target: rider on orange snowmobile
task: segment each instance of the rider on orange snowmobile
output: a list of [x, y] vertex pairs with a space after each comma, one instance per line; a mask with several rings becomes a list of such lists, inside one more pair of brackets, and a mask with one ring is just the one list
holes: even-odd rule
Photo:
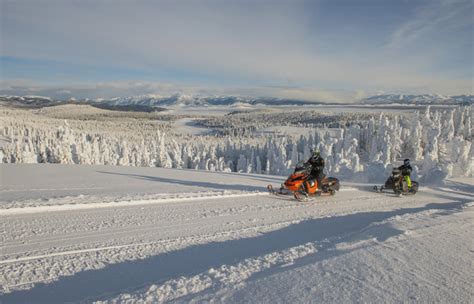
[[313, 186], [315, 181], [317, 181], [318, 185], [318, 189], [321, 189], [322, 180], [324, 177], [323, 169], [324, 171], [325, 162], [321, 155], [320, 151], [315, 149], [311, 151], [312, 154], [310, 158], [310, 159], [306, 162], [312, 166], [312, 168], [310, 176], [308, 180], [311, 186]]

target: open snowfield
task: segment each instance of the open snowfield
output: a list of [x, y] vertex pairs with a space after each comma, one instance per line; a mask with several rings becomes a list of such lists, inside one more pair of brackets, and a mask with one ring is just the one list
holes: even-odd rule
[[0, 303], [59, 303], [70, 302], [141, 303], [145, 302], [314, 303], [472, 303], [474, 298], [474, 246], [474, 182], [469, 178], [446, 182], [442, 187], [423, 187], [417, 195], [403, 198], [371, 192], [371, 185], [342, 183], [342, 190], [334, 196], [303, 203], [266, 194], [265, 186], [270, 183], [277, 185], [285, 178], [275, 176], [171, 169], [104, 166], [2, 164], [0, 190], [1, 245], [0, 256]]
[[203, 128], [198, 126], [195, 119], [189, 118], [184, 118], [176, 121], [173, 127], [174, 128], [176, 132], [189, 135], [207, 135], [212, 133], [212, 130], [206, 129], [208, 128]]

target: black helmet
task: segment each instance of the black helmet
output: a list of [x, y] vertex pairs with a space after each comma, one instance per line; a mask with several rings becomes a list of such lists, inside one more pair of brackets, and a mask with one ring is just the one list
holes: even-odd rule
[[409, 159], [405, 159], [404, 161], [404, 165], [407, 166], [411, 165], [410, 164], [410, 160]]
[[311, 152], [312, 156], [311, 157], [316, 160], [320, 158], [321, 156], [321, 154], [319, 150], [317, 149], [313, 149]]

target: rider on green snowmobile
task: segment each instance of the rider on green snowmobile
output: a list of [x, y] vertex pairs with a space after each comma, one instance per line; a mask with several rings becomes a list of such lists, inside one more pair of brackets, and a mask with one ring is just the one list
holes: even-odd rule
[[411, 178], [410, 180], [410, 175], [412, 171], [412, 168], [410, 164], [410, 160], [409, 159], [405, 159], [403, 165], [398, 167], [398, 168], [401, 172], [406, 182], [409, 189], [412, 187]]

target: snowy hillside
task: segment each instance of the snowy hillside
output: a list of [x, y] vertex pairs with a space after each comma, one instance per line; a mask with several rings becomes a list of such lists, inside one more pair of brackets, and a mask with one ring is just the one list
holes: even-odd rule
[[[176, 94], [168, 96], [155, 95], [152, 94], [109, 99], [101, 99], [100, 102], [117, 105], [135, 105], [158, 106], [162, 107], [179, 105], [180, 106], [225, 106], [237, 104], [245, 104], [254, 105], [258, 104], [271, 106], [286, 105], [313, 105], [318, 104], [325, 105], [324, 101], [307, 101], [286, 99], [274, 98], [258, 98], [239, 96], [204, 96], [198, 95]], [[438, 94], [425, 94], [415, 95], [393, 94], [381, 94], [369, 97], [359, 101], [363, 104], [377, 104], [381, 105], [394, 104], [421, 105], [470, 105], [474, 103], [474, 95], [445, 96]], [[349, 103], [353, 102], [349, 100]]]
[[284, 179], [276, 176], [173, 169], [103, 166], [1, 164], [0, 168], [1, 178], [0, 222], [2, 237], [0, 256], [0, 303], [54, 303], [77, 302], [120, 303], [150, 302], [301, 303], [342, 303], [353, 302], [376, 303], [410, 302], [431, 303], [469, 303], [473, 297], [472, 245], [474, 216], [474, 186], [471, 179], [448, 181], [442, 186], [433, 188], [424, 187], [414, 196], [400, 198], [390, 194], [373, 193], [368, 184], [353, 184], [343, 181], [342, 188], [334, 197], [324, 197], [305, 203], [266, 194], [265, 186], [270, 183], [277, 185]]
[[233, 96], [225, 95], [221, 96], [217, 95], [199, 95], [177, 94], [169, 95], [148, 94], [142, 95], [123, 97], [109, 98], [105, 99], [103, 98], [76, 100], [75, 98], [67, 100], [54, 100], [50, 98], [38, 96], [0, 96], [0, 103], [34, 107], [51, 106], [67, 103], [88, 104], [96, 106], [114, 106], [118, 107], [131, 106], [137, 107], [137, 111], [141, 109], [150, 108], [155, 108], [177, 106], [210, 107], [208, 106], [227, 106], [243, 104], [246, 105], [266, 105], [270, 106], [293, 105], [309, 105], [322, 104], [319, 102], [311, 102], [299, 100], [265, 97], [257, 98], [253, 97]]
[[[87, 106], [64, 105], [37, 110], [25, 110], [6, 108], [0, 111], [0, 135], [4, 139], [0, 154], [0, 161], [4, 163], [40, 163], [93, 164], [198, 169], [213, 171], [259, 173], [279, 175], [287, 175], [299, 161], [306, 161], [312, 148], [319, 149], [326, 161], [326, 169], [328, 174], [360, 181], [372, 181], [379, 176], [387, 174], [405, 158], [412, 159], [414, 166], [414, 177], [425, 182], [439, 181], [446, 177], [472, 176], [473, 165], [470, 158], [474, 147], [472, 143], [472, 106], [427, 107], [419, 111], [391, 110], [386, 109], [342, 112], [337, 108], [331, 111], [315, 109], [244, 111], [231, 111], [217, 115], [202, 114], [184, 115], [178, 113], [144, 113], [96, 110]], [[302, 131], [295, 133], [295, 127]]]
[[0, 96], [0, 104], [9, 105], [22, 106], [35, 107], [39, 107], [56, 105], [60, 103], [60, 101], [56, 101], [49, 97], [41, 96]]
[[[68, 100], [54, 100], [48, 97], [36, 96], [0, 96], [0, 103], [11, 104], [21, 106], [39, 107], [50, 106], [67, 103], [88, 104], [103, 107], [128, 107], [137, 111], [148, 111], [153, 108], [186, 107], [198, 107], [231, 106], [244, 105], [253, 106], [257, 105], [264, 106], [295, 106], [328, 105], [323, 101], [309, 101], [264, 97], [257, 98], [253, 97], [222, 95], [200, 95], [178, 94], [169, 95], [149, 94], [144, 95], [110, 98], [106, 99], [102, 98], [79, 100], [74, 99]], [[436, 94], [409, 95], [397, 94], [382, 94], [373, 96], [357, 101], [347, 101], [350, 103], [360, 104], [381, 105], [397, 104], [410, 105], [470, 105], [474, 103], [474, 95], [447, 96]]]
[[381, 95], [376, 95], [362, 100], [363, 104], [383, 105], [392, 104], [420, 105], [456, 105], [454, 104], [463, 105], [472, 105], [474, 102], [474, 95], [445, 96], [437, 94], [435, 95], [431, 94], [417, 95], [389, 94], [383, 94]]
[[276, 105], [294, 105], [317, 104], [314, 102], [308, 102], [297, 100], [274, 98], [259, 98], [236, 96], [205, 96], [197, 95], [175, 94], [170, 96], [150, 95], [146, 95], [127, 97], [108, 99], [101, 100], [101, 102], [117, 105], [130, 104], [134, 104], [152, 106], [213, 106], [226, 106], [238, 104], [245, 104], [254, 105], [258, 104], [275, 106]]

